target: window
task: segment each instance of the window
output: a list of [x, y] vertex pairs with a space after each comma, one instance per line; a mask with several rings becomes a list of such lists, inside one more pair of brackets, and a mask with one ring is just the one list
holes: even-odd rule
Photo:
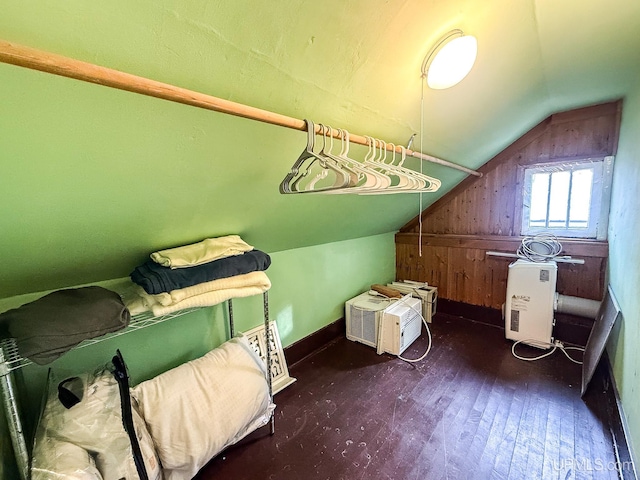
[[613, 157], [597, 158], [524, 167], [522, 227], [521, 234], [528, 235], [543, 232], [549, 232], [558, 236], [569, 237], [605, 239], [608, 220], [610, 191]]

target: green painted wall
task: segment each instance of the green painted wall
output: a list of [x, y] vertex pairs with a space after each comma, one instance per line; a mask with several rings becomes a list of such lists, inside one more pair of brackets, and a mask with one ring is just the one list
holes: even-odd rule
[[[124, 277], [151, 251], [233, 233], [265, 251], [274, 252], [396, 231], [419, 211], [419, 199], [411, 194], [372, 196], [344, 195], [281, 195], [277, 188], [307, 143], [305, 133], [0, 63], [0, 168], [3, 176], [0, 191], [0, 246], [3, 267], [0, 271], [0, 297]], [[318, 66], [332, 67], [332, 47], [340, 42], [340, 29], [352, 16], [345, 14], [329, 35], [324, 24], [309, 26], [304, 36], [317, 34], [324, 41], [309, 44], [293, 36], [306, 26], [293, 21], [294, 11], [276, 19], [290, 23], [292, 30], [263, 21], [272, 5], [252, 2], [151, 2], [102, 5], [75, 0], [65, 4], [47, 1], [40, 3], [0, 1], [0, 39], [6, 40], [117, 69], [287, 115], [321, 121], [362, 134], [374, 134], [403, 145], [414, 130], [337, 99], [333, 91], [341, 87], [333, 73], [330, 83], [314, 84]], [[363, 158], [366, 148], [352, 148], [353, 158]], [[462, 179], [461, 172], [449, 171], [450, 182]], [[425, 195], [423, 205], [436, 197]], [[415, 115], [419, 116], [416, 90]]]
[[623, 320], [615, 325], [608, 347], [608, 352], [613, 365], [614, 374], [625, 414], [636, 462], [640, 459], [640, 405], [637, 398], [640, 394], [640, 311], [640, 247], [638, 241], [640, 234], [640, 136], [640, 79], [635, 89], [624, 101], [619, 146], [615, 162], [609, 226], [609, 242], [610, 246], [609, 269], [610, 283], [622, 310]]
[[[287, 346], [338, 319], [344, 316], [344, 301], [368, 289], [372, 283], [385, 283], [393, 280], [395, 275], [395, 246], [393, 233], [273, 253], [272, 264], [267, 272], [273, 284], [269, 292], [270, 318], [277, 322], [283, 345]], [[118, 347], [128, 363], [133, 382], [137, 383], [202, 354], [221, 343], [226, 337], [226, 309], [220, 305], [177, 318], [88, 347], [70, 352], [50, 365], [57, 370], [72, 373], [105, 363], [109, 360]], [[47, 369], [31, 365], [21, 370], [17, 378], [25, 390], [27, 418], [31, 418], [38, 404]], [[260, 296], [234, 300], [234, 318], [237, 331], [245, 331], [263, 322], [263, 302]], [[4, 460], [0, 465], [0, 478], [12, 479], [13, 469], [11, 453], [2, 415], [0, 422], [3, 434], [0, 438], [0, 450]], [[0, 312], [39, 295], [0, 300]]]
[[0, 192], [0, 246], [3, 268], [0, 272], [0, 297], [87, 283], [126, 276], [150, 251], [199, 241], [203, 238], [236, 233], [261, 250], [272, 252], [394, 231], [419, 210], [416, 195], [359, 196], [355, 195], [307, 196], [280, 195], [277, 187], [307, 142], [303, 133], [96, 86], [0, 64], [0, 146], [3, 183]]

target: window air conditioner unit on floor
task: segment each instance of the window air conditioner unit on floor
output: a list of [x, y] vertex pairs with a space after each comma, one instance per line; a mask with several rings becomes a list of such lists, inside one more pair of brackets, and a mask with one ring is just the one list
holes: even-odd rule
[[385, 352], [397, 355], [401, 354], [420, 336], [422, 329], [422, 320], [420, 312], [422, 306], [421, 299], [406, 295], [401, 299], [386, 299], [364, 293], [347, 301], [345, 305], [346, 331], [347, 339], [365, 344], [376, 348], [378, 354]]
[[411, 294], [413, 297], [420, 298], [422, 302], [422, 315], [427, 322], [431, 324], [433, 315], [436, 313], [437, 301], [437, 287], [427, 285], [429, 284], [422, 282], [408, 281], [397, 281], [387, 284], [388, 287], [393, 288], [404, 294]]

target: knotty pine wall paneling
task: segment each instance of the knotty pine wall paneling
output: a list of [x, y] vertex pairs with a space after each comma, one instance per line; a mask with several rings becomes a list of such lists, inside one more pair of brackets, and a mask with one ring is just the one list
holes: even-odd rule
[[[600, 157], [616, 154], [621, 110], [621, 101], [554, 114], [543, 121], [480, 168], [483, 178], [468, 177], [437, 201], [422, 212], [422, 253], [419, 248], [419, 217], [414, 218], [404, 226], [396, 236], [396, 276], [398, 280], [425, 281], [438, 287], [438, 297], [468, 304], [500, 309], [505, 300], [508, 265], [515, 259], [486, 256], [487, 250], [515, 253], [521, 240], [520, 231], [522, 200], [522, 175], [524, 166], [542, 163], [560, 163], [581, 158]], [[584, 259], [584, 265], [558, 264], [557, 291], [562, 294], [600, 300], [604, 292], [608, 246], [606, 241], [561, 239], [564, 254]]]

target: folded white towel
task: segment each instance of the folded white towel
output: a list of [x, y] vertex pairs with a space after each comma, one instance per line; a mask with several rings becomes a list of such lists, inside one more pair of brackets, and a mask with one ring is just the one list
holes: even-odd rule
[[163, 266], [173, 268], [184, 268], [203, 264], [215, 260], [232, 256], [239, 255], [245, 252], [253, 250], [253, 246], [249, 245], [242, 240], [239, 235], [228, 235], [228, 236], [213, 238], [208, 238], [200, 242], [184, 246], [154, 252], [150, 256], [153, 261]]
[[187, 308], [210, 306], [218, 304], [229, 299], [256, 295], [267, 291], [271, 286], [271, 282], [264, 271], [255, 271], [250, 273], [202, 283], [187, 288], [174, 290], [170, 292], [154, 295], [149, 295], [141, 288], [137, 289], [138, 299], [130, 305], [136, 308], [136, 313], [140, 313], [140, 309], [151, 310], [156, 317]]
[[190, 297], [180, 302], [168, 306], [164, 306], [157, 304], [151, 307], [154, 316], [159, 316], [168, 314], [180, 310], [188, 308], [212, 306], [223, 302], [231, 298], [238, 298], [256, 295], [264, 292], [270, 288], [262, 284], [261, 286], [255, 286], [235, 288], [230, 289], [213, 291]]
[[214, 291], [241, 288], [255, 286], [269, 288], [271, 284], [269, 279], [264, 271], [256, 271], [248, 273], [201, 283], [181, 289], [177, 289], [167, 293], [163, 293], [151, 296], [155, 298], [157, 303], [166, 306], [178, 303], [188, 298], [210, 292]]
[[[127, 307], [131, 315], [132, 316], [139, 315], [143, 313], [152, 310], [149, 302], [140, 295], [136, 296], [138, 297], [133, 297], [124, 299], [125, 306]], [[140, 290], [145, 291], [140, 288]]]

